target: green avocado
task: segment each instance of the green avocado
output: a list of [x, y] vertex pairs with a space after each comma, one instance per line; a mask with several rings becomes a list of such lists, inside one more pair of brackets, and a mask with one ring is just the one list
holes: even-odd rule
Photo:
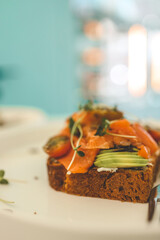
[[138, 152], [131, 152], [117, 151], [109, 149], [110, 150], [103, 150], [98, 154], [94, 163], [94, 165], [98, 167], [111, 168], [132, 168], [143, 167], [147, 166], [148, 162], [148, 159], [146, 159], [138, 155]]

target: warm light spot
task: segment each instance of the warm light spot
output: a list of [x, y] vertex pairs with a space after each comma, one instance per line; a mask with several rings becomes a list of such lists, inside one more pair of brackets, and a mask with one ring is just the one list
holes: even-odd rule
[[104, 28], [101, 22], [97, 21], [88, 21], [90, 22], [86, 22], [84, 26], [84, 32], [87, 37], [94, 40], [99, 39], [101, 39], [103, 37], [104, 33]]
[[137, 96], [135, 97], [142, 96], [146, 92], [147, 84], [147, 34], [146, 30], [143, 26], [139, 25], [135, 25], [130, 28], [130, 29], [128, 33], [128, 39], [129, 43], [128, 50], [128, 57], [129, 75], [128, 84], [129, 92], [130, 92], [132, 96]]
[[104, 60], [104, 55], [103, 51], [99, 48], [89, 48], [85, 50], [82, 57], [83, 58], [83, 62], [88, 65], [93, 66], [97, 66], [102, 64]]
[[110, 75], [111, 80], [114, 84], [119, 85], [121, 86], [126, 84], [128, 80], [128, 69], [125, 65], [121, 64], [117, 64], [119, 65], [115, 65], [111, 70]]
[[160, 92], [160, 32], [158, 32], [154, 34], [151, 41], [151, 85], [154, 90], [154, 91], [159, 92]]

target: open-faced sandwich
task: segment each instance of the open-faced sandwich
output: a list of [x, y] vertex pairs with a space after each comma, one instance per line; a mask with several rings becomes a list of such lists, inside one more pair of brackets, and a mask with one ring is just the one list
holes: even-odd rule
[[154, 182], [157, 174], [160, 161], [159, 147], [157, 143], [160, 139], [157, 132], [148, 128], [146, 129], [138, 123], [131, 123], [123, 117], [123, 113], [119, 111], [115, 108], [111, 108], [94, 104], [90, 101], [79, 109], [80, 110], [67, 119], [65, 128], [57, 135], [50, 138], [44, 147], [45, 152], [49, 155], [47, 163], [49, 180], [50, 186], [56, 190], [77, 195], [113, 199], [124, 201], [139, 202], [143, 203], [147, 202]]

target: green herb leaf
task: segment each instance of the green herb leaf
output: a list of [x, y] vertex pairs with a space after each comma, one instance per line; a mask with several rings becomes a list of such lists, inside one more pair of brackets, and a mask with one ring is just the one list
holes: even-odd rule
[[95, 132], [95, 136], [103, 136], [107, 133], [102, 130], [105, 129], [101, 126], [99, 126], [96, 133]]
[[[75, 122], [72, 117], [69, 119], [69, 124], [70, 132], [72, 132], [72, 129], [75, 123]], [[78, 127], [76, 127], [74, 131], [74, 136], [79, 136], [80, 134]]]
[[116, 104], [113, 108], [114, 111], [118, 111], [118, 106]]
[[72, 150], [76, 150], [75, 151], [79, 149], [81, 146], [82, 145], [80, 145], [76, 147]]
[[86, 154], [82, 151], [77, 151], [77, 153], [80, 157], [84, 157], [85, 155]]
[[0, 182], [0, 184], [9, 184], [8, 180], [6, 179], [1, 179]]
[[74, 121], [72, 117], [70, 117], [69, 120], [69, 127], [71, 132], [72, 130], [72, 129], [74, 125], [75, 122]]
[[79, 110], [83, 110], [88, 111], [93, 110], [93, 101], [89, 100], [88, 101], [86, 104], [82, 105], [79, 106]]
[[108, 120], [106, 119], [102, 120], [104, 121], [104, 131], [106, 132], [107, 129], [110, 129], [110, 123], [112, 123]]
[[0, 178], [3, 178], [5, 174], [5, 171], [4, 170], [0, 170]]
[[9, 183], [8, 180], [3, 178], [5, 174], [5, 171], [4, 170], [0, 170], [0, 184], [8, 184]]
[[97, 130], [97, 132], [95, 134], [96, 137], [97, 135], [100, 136], [104, 136], [106, 134], [106, 130], [109, 129], [110, 123], [107, 119], [103, 118], [101, 123]]

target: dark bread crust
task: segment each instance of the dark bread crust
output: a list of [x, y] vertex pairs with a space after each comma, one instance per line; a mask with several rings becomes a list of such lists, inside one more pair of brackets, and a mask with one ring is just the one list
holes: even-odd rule
[[96, 197], [100, 198], [113, 199], [123, 201], [133, 202], [146, 203], [148, 200], [152, 187], [157, 175], [160, 162], [160, 157], [155, 157], [152, 166], [147, 167], [144, 169], [119, 169], [115, 172], [104, 171], [102, 172], [98, 172], [96, 167], [90, 168], [88, 172], [83, 174], [81, 173], [72, 174], [68, 175], [66, 170], [62, 164], [52, 158], [48, 159], [47, 163], [49, 182], [50, 186], [56, 190], [64, 192], [81, 196]]
[[48, 171], [49, 183], [51, 186], [53, 188], [58, 191], [64, 191], [64, 184], [66, 176], [66, 170], [63, 165], [56, 160], [52, 158], [49, 158], [47, 163]]

